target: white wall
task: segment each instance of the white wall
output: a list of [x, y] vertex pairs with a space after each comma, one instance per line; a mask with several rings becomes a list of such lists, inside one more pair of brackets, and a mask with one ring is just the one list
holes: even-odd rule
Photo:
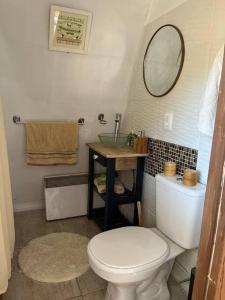
[[171, 1], [165, 0], [152, 0], [151, 5], [148, 16], [146, 22], [147, 23], [151, 23], [151, 22], [165, 14], [174, 9], [178, 6], [189, 0], [169, 0]]
[[[145, 33], [136, 70], [133, 79], [129, 96], [129, 101], [124, 128], [128, 131], [132, 129], [137, 130], [144, 129], [148, 136], [189, 147], [194, 148], [199, 150], [199, 159], [198, 166], [201, 176], [201, 182], [206, 183], [207, 177], [209, 157], [211, 146], [211, 139], [206, 136], [200, 135], [197, 127], [201, 102], [204, 95], [208, 73], [214, 59], [218, 51], [225, 41], [225, 27], [221, 25], [224, 16], [221, 12], [225, 7], [224, 1], [220, 0], [189, 0], [146, 26]], [[184, 67], [180, 79], [175, 87], [169, 94], [162, 98], [155, 98], [150, 95], [145, 88], [142, 73], [142, 68], [144, 53], [150, 38], [159, 27], [168, 23], [174, 24], [179, 27], [183, 34], [185, 42], [186, 52]], [[163, 125], [164, 113], [172, 112], [174, 115], [173, 130], [169, 131], [164, 129]]]
[[[201, 181], [205, 184], [207, 180], [212, 138], [199, 134], [197, 126], [200, 106], [205, 90], [206, 83], [209, 71], [213, 61], [218, 51], [225, 41], [225, 28], [224, 24], [225, 8], [225, 4], [224, 0], [189, 0], [167, 13], [159, 13], [160, 17], [146, 26], [145, 33], [138, 60], [131, 85], [131, 89], [129, 95], [129, 101], [126, 114], [124, 129], [128, 131], [132, 129], [137, 130], [145, 130], [147, 136], [194, 148], [199, 150], [198, 165], [198, 169], [201, 173]], [[142, 75], [142, 67], [145, 50], [150, 39], [154, 32], [161, 26], [168, 23], [173, 24], [179, 27], [183, 34], [186, 48], [186, 53], [183, 71], [177, 84], [173, 90], [166, 96], [162, 98], [155, 98], [150, 95], [145, 88]], [[155, 226], [155, 178], [145, 173], [144, 183], [143, 198], [145, 225], [150, 227]], [[190, 274], [191, 268], [195, 265], [196, 261], [197, 251], [188, 251], [177, 258], [173, 273], [174, 277], [179, 281], [186, 280]], [[164, 130], [163, 125], [164, 113], [172, 112], [174, 115], [173, 131]], [[185, 289], [189, 286], [185, 284]]]
[[[16, 209], [41, 207], [43, 198], [42, 187], [42, 176], [54, 174], [87, 172], [87, 150], [84, 143], [97, 140], [97, 133], [111, 131], [113, 127], [113, 119], [116, 112], [124, 113], [127, 101], [127, 97], [132, 71], [143, 30], [143, 26], [146, 16], [149, 0], [126, 0], [122, 1], [86, 0], [63, 0], [59, 1], [41, 0], [1, 0], [0, 5], [0, 93], [3, 97], [11, 172], [14, 202]], [[80, 128], [80, 138], [79, 161], [76, 166], [59, 166], [43, 167], [25, 166], [25, 135], [23, 126], [12, 124], [12, 118], [13, 114], [19, 114], [24, 119], [41, 119], [56, 120], [85, 118], [85, 126]], [[49, 14], [50, 3], [57, 5], [87, 10], [93, 12], [93, 20], [88, 55], [67, 54], [60, 52], [53, 52], [48, 50]], [[109, 124], [103, 127], [98, 124], [96, 116], [103, 111]]]

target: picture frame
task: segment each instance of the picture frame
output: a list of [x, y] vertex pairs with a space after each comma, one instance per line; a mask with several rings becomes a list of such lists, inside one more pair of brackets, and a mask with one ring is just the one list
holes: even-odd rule
[[61, 51], [71, 53], [87, 54], [88, 50], [88, 44], [90, 35], [92, 19], [92, 13], [87, 11], [69, 8], [52, 5], [50, 11], [50, 20], [49, 43], [49, 49], [55, 51]]

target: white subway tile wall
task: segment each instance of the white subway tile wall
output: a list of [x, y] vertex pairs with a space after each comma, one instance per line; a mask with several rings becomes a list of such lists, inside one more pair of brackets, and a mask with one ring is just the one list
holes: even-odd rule
[[[204, 94], [208, 75], [210, 68], [217, 53], [225, 41], [225, 29], [224, 22], [225, 0], [188, 0], [173, 10], [161, 16], [146, 26], [142, 45], [133, 78], [129, 95], [129, 100], [124, 125], [124, 130], [128, 132], [132, 130], [145, 130], [146, 135], [152, 138], [166, 142], [176, 144], [196, 150], [198, 154], [197, 168], [200, 172], [200, 181], [205, 184], [207, 181], [212, 139], [199, 133], [197, 126], [198, 122], [199, 111]], [[161, 26], [166, 24], [172, 24], [177, 26], [182, 32], [184, 37], [186, 53], [183, 70], [180, 78], [176, 86], [169, 94], [162, 98], [153, 98], [147, 91], [144, 85], [142, 71], [143, 61], [145, 50], [150, 39], [154, 32]], [[143, 198], [143, 202], [145, 221], [146, 226], [154, 226], [155, 222], [155, 178], [145, 172]], [[193, 250], [177, 258], [172, 275], [178, 280], [186, 279], [190, 274], [190, 270], [196, 263], [197, 250]], [[164, 113], [174, 113], [173, 131], [168, 131], [163, 128]], [[153, 1], [153, 5], [157, 5], [157, 2], [162, 4], [162, 1]], [[156, 171], [149, 171], [153, 176]], [[186, 283], [185, 287], [189, 287]]]

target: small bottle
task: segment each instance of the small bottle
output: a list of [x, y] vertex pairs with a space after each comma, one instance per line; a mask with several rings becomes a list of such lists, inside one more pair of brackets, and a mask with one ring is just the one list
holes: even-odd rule
[[140, 131], [140, 133], [137, 138], [137, 142], [136, 149], [137, 153], [143, 154], [147, 153], [147, 149], [148, 139], [149, 138], [145, 137], [145, 133], [142, 129], [142, 131]]
[[137, 136], [134, 132], [134, 130], [133, 130], [129, 133], [128, 138], [128, 146], [133, 147], [134, 147], [134, 141]]

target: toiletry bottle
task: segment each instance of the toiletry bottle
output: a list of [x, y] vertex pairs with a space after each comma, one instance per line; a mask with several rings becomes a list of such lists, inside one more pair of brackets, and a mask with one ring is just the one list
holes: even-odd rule
[[136, 140], [137, 136], [134, 132], [134, 130], [133, 130], [129, 133], [128, 138], [128, 146], [133, 147], [135, 148], [134, 144], [135, 142], [135, 138]]
[[145, 137], [145, 134], [143, 130], [138, 134], [137, 141], [136, 150], [137, 152], [142, 154], [147, 153], [147, 147], [148, 139], [149, 138]]

